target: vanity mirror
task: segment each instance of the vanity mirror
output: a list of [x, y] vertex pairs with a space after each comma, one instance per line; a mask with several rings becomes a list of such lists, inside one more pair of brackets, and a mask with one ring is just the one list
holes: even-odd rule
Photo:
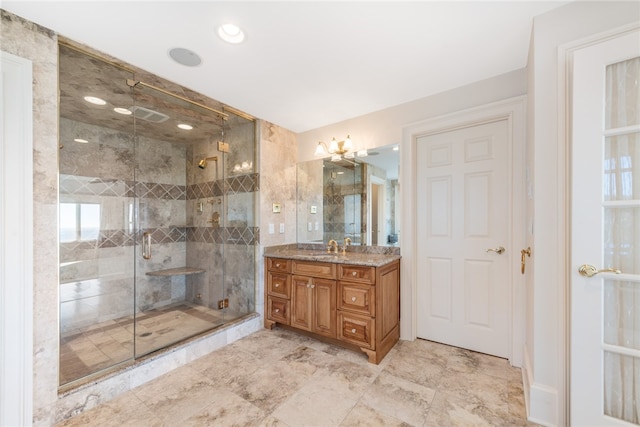
[[329, 158], [300, 162], [297, 166], [297, 243], [327, 243], [331, 238], [341, 242], [345, 237], [349, 237], [354, 245], [389, 246], [397, 246], [400, 229], [398, 210], [399, 198], [398, 174], [399, 168], [399, 152], [396, 145], [381, 147], [369, 150], [368, 156], [334, 161]]

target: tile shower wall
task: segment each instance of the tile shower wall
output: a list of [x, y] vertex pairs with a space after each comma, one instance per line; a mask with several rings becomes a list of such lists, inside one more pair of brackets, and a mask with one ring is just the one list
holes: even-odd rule
[[[208, 142], [196, 143], [187, 149], [187, 174], [189, 184], [187, 188], [187, 216], [190, 226], [187, 230], [187, 257], [189, 266], [205, 269], [208, 273], [188, 278], [191, 282], [187, 289], [186, 300], [217, 309], [219, 299], [226, 298], [230, 301], [224, 317], [232, 318], [255, 311], [255, 274], [253, 268], [246, 267], [255, 265], [255, 248], [259, 239], [259, 229], [256, 225], [255, 207], [259, 188], [259, 174], [256, 172], [253, 142], [255, 138], [255, 123], [248, 123], [234, 127]], [[218, 161], [210, 161], [204, 170], [196, 166], [201, 158], [216, 156]], [[228, 153], [219, 152], [217, 145], [222, 138], [231, 147]], [[219, 225], [208, 223], [215, 212], [220, 215]]]

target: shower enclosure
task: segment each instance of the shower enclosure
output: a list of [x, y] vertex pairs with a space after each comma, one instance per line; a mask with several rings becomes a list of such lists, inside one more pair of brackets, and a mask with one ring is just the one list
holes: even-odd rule
[[256, 124], [253, 119], [203, 97], [174, 96], [183, 88], [61, 43], [59, 67], [60, 103], [59, 131], [60, 323], [60, 385], [72, 385], [133, 362], [141, 357], [203, 333], [254, 312], [256, 223], [255, 210], [259, 176], [254, 171], [256, 144]]

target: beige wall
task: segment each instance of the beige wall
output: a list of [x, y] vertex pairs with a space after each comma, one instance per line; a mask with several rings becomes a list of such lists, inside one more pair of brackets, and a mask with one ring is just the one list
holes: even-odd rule
[[298, 134], [298, 160], [303, 161], [313, 159], [313, 154], [318, 141], [329, 142], [334, 135], [339, 140], [349, 134], [352, 138], [355, 150], [366, 148], [371, 148], [400, 143], [402, 139], [402, 129], [411, 124], [446, 114], [525, 94], [526, 90], [526, 69], [520, 69], [508, 73], [424, 98], [327, 126]]

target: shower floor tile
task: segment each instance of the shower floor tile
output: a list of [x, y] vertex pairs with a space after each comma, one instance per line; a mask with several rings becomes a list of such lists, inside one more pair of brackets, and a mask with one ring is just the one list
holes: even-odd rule
[[[149, 353], [222, 324], [224, 320], [221, 312], [206, 307], [184, 303], [179, 303], [138, 314], [136, 326], [131, 316], [103, 322], [65, 333], [61, 336], [60, 349], [60, 383], [64, 384], [132, 359], [135, 353], [139, 356]], [[134, 346], [134, 330], [136, 341]]]
[[[527, 422], [520, 369], [511, 367], [507, 360], [424, 340], [400, 341], [378, 366], [370, 364], [364, 354], [348, 351], [277, 327], [273, 330], [261, 330], [129, 391], [125, 400], [120, 397], [60, 423], [57, 427], [88, 426], [153, 425], [178, 426], [225, 426], [229, 425], [274, 426], [421, 426], [482, 426], [529, 427], [538, 425]], [[420, 371], [430, 371], [427, 383]]]

